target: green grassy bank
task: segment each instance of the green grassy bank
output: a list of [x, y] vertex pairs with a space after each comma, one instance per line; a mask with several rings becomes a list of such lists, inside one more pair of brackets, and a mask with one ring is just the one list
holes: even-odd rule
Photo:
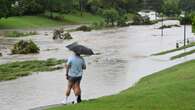
[[[91, 24], [91, 23], [103, 21], [103, 18], [99, 16], [90, 14], [91, 13], [83, 13], [83, 15], [82, 17], [79, 13], [71, 14], [63, 14], [59, 15], [58, 13], [53, 13], [53, 17], [58, 16], [62, 17], [61, 20], [55, 19], [57, 20], [51, 19], [47, 18], [49, 17], [38, 16], [24, 16], [10, 17], [6, 19], [0, 19], [0, 29], [9, 29], [32, 28], [36, 28], [53, 27], [60, 26], [68, 24]], [[48, 15], [49, 16], [49, 12]]]
[[193, 61], [189, 61], [189, 62], [178, 65], [165, 70], [158, 72], [157, 73], [146, 77], [142, 79], [133, 87], [116, 95], [104, 97], [95, 100], [89, 101], [84, 102], [79, 104], [73, 105], [64, 106], [53, 108], [47, 109], [50, 110], [194, 110], [195, 108], [195, 71], [194, 67], [195, 65], [195, 60]]
[[0, 65], [0, 81], [16, 79], [16, 78], [29, 75], [33, 73], [34, 72], [51, 71], [57, 70], [58, 69], [62, 69], [58, 67], [54, 67], [54, 66], [64, 63], [64, 61], [63, 60], [49, 59], [47, 60], [39, 60], [41, 61], [37, 60], [31, 61], [15, 62], [7, 64], [4, 64]]
[[50, 27], [64, 25], [65, 23], [61, 21], [52, 20], [45, 17], [37, 16], [19, 16], [17, 17], [10, 17], [6, 19], [0, 19], [0, 29], [16, 29], [25, 28], [23, 29], [28, 28], [35, 28]]
[[[80, 12], [76, 12], [74, 13], [68, 14], [52, 13], [52, 18], [54, 19], [50, 19], [50, 14], [51, 13], [47, 12], [42, 15], [32, 16], [22, 16], [10, 17], [6, 19], [2, 18], [1, 20], [0, 18], [0, 29], [18, 29], [35, 28], [39, 28], [52, 27], [56, 27], [71, 24], [89, 24], [100, 23], [104, 22], [104, 18], [101, 16], [92, 14], [87, 12], [83, 12], [82, 17]], [[132, 21], [134, 16], [134, 14], [130, 13], [127, 14], [128, 20]]]

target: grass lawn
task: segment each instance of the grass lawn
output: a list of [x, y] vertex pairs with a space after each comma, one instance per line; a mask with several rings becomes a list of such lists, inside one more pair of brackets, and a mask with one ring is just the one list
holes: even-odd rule
[[[32, 28], [38, 28], [49, 27], [53, 27], [60, 26], [68, 24], [90, 24], [96, 22], [104, 21], [105, 20], [101, 17], [97, 15], [93, 15], [89, 13], [83, 13], [83, 16], [80, 15], [80, 13], [70, 14], [64, 14], [60, 15], [59, 13], [53, 13], [53, 16], [63, 16], [63, 20], [53, 20], [46, 17], [40, 16], [24, 16], [10, 17], [6, 19], [0, 19], [0, 29], [9, 29]], [[47, 13], [45, 14], [49, 16], [49, 13]]]
[[51, 71], [59, 69], [62, 69], [58, 67], [52, 67], [63, 63], [65, 62], [62, 60], [49, 59], [45, 61], [40, 61], [36, 60], [32, 61], [14, 62], [13, 63], [5, 64], [0, 65], [0, 81], [16, 79], [16, 78], [29, 75], [33, 73], [34, 72]]
[[89, 13], [83, 13], [83, 16], [79, 15], [81, 14], [79, 13], [75, 14], [72, 14], [64, 15], [65, 22], [75, 23], [82, 24], [91, 24], [95, 22], [101, 22], [102, 21], [103, 22], [104, 21], [103, 17], [101, 17], [97, 15], [93, 15]]
[[20, 28], [18, 29], [23, 28], [34, 28], [49, 27], [64, 25], [65, 24], [64, 22], [52, 20], [45, 17], [37, 16], [21, 16], [19, 17], [10, 17], [6, 19], [0, 19], [0, 29], [16, 29]]
[[86, 101], [79, 104], [73, 105], [63, 106], [47, 109], [50, 110], [195, 110], [195, 71], [195, 60], [193, 60], [170, 68], [156, 73], [156, 74], [151, 75], [144, 78], [140, 81], [134, 86], [125, 91], [121, 92], [121, 93], [116, 95], [104, 97], [90, 101]]
[[191, 43], [185, 46], [182, 46], [178, 48], [165, 51], [154, 54], [151, 54], [154, 56], [163, 55], [174, 52], [188, 48], [195, 46], [195, 43]]

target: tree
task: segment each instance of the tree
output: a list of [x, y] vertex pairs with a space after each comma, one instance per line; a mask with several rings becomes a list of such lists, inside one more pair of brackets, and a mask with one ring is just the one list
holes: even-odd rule
[[191, 11], [195, 10], [195, 0], [180, 0], [180, 3], [179, 4], [182, 10], [187, 12], [191, 12]]
[[12, 0], [0, 0], [0, 18], [5, 17], [6, 19], [9, 15], [10, 17], [11, 9]]
[[116, 22], [118, 18], [119, 14], [118, 14], [117, 10], [112, 8], [113, 9], [108, 9], [103, 11], [103, 15], [105, 19], [105, 21], [107, 24], [111, 23], [112, 25], [113, 26], [114, 26], [114, 22]]
[[143, 0], [143, 3], [145, 4], [143, 4], [146, 9], [154, 10], [155, 11], [160, 13], [162, 10], [163, 0]]
[[163, 13], [168, 16], [178, 16], [181, 12], [179, 5], [179, 0], [164, 0], [163, 3]]

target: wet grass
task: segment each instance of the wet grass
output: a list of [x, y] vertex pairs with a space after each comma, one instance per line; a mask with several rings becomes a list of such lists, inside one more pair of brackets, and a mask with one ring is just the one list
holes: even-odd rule
[[178, 48], [165, 51], [154, 54], [151, 55], [153, 56], [163, 55], [174, 52], [185, 49], [195, 46], [195, 43], [191, 43], [185, 46], [182, 46]]
[[190, 50], [192, 51], [184, 52], [182, 53], [172, 57], [169, 59], [173, 60], [187, 56], [192, 54], [195, 53], [195, 50]]
[[121, 93], [116, 95], [99, 98], [91, 101], [86, 101], [79, 104], [56, 107], [48, 109], [49, 110], [194, 110], [195, 108], [195, 85], [194, 87], [195, 81], [195, 72], [194, 74], [195, 68], [194, 69], [195, 64], [195, 60], [193, 60], [170, 68], [156, 73], [141, 79], [136, 85]]
[[37, 60], [31, 61], [15, 62], [7, 64], [4, 64], [0, 65], [0, 81], [2, 81], [16, 79], [16, 78], [26, 76], [32, 74], [34, 72], [52, 71], [59, 69], [63, 69], [59, 67], [54, 67], [54, 66], [64, 63], [64, 60], [49, 59], [47, 60], [39, 60], [41, 61]]

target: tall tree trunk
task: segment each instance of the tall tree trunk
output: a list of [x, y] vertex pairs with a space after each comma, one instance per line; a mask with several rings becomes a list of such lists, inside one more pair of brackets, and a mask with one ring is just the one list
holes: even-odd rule
[[83, 0], [79, 0], [80, 10], [80, 15], [83, 16]]

